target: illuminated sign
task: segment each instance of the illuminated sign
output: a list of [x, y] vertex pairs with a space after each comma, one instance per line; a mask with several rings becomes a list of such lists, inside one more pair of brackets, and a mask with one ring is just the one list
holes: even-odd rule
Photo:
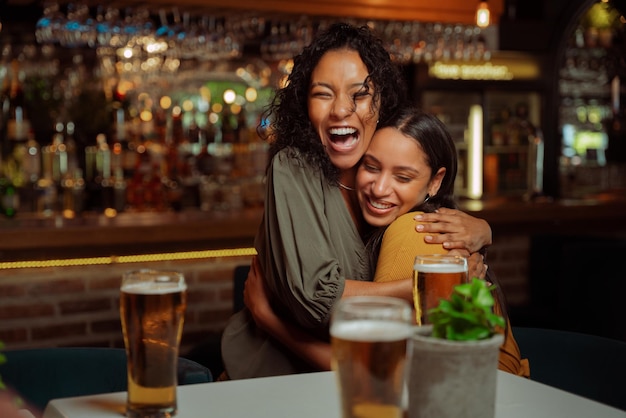
[[515, 76], [506, 65], [494, 65], [489, 62], [482, 64], [450, 64], [437, 62], [429, 67], [429, 76], [440, 79], [471, 80], [512, 80]]
[[429, 76], [438, 79], [469, 80], [509, 80], [536, 79], [540, 73], [540, 67], [536, 60], [530, 58], [514, 57], [494, 57], [489, 61], [475, 62], [453, 61], [437, 61], [429, 65]]

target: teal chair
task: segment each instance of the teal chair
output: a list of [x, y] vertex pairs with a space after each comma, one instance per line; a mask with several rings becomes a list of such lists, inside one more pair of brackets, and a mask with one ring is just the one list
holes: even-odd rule
[[[203, 341], [191, 349], [185, 356], [209, 367], [215, 376], [219, 376], [224, 370], [221, 348], [221, 339], [222, 335], [221, 332], [210, 335]], [[240, 265], [235, 267], [233, 274], [233, 313], [236, 313], [245, 307], [244, 298], [244, 288], [248, 273], [250, 269], [250, 265]]]
[[245, 282], [247, 279], [248, 274], [250, 270], [250, 265], [239, 265], [234, 269], [233, 282], [233, 313], [239, 312], [245, 306], [244, 301], [244, 294]]
[[[17, 392], [29, 404], [43, 411], [50, 399], [124, 391], [127, 390], [126, 354], [124, 349], [114, 348], [81, 348], [51, 348], [12, 350], [5, 351], [6, 362], [0, 366], [0, 375], [6, 385]], [[209, 369], [193, 361], [180, 357], [178, 363], [178, 385], [212, 382], [213, 378]]]
[[569, 331], [550, 329], [523, 327], [513, 327], [512, 331], [520, 349], [522, 357], [529, 359], [531, 379], [626, 411], [626, 341]]

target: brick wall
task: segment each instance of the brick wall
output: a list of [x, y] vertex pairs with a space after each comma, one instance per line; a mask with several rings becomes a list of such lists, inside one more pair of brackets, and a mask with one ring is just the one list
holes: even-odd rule
[[9, 270], [0, 271], [0, 338], [5, 344], [7, 349], [61, 346], [90, 346], [123, 347], [123, 342], [119, 317], [119, 286], [123, 272], [130, 269], [139, 268], [172, 269], [184, 273], [188, 286], [188, 304], [181, 347], [183, 353], [212, 334], [219, 333], [224, 327], [232, 312], [233, 268], [240, 264], [249, 264], [249, 256], [202, 260], [146, 263], [139, 265], [128, 264]]
[[[23, 348], [61, 346], [92, 346], [123, 347], [119, 315], [119, 287], [123, 271], [136, 268], [174, 269], [183, 272], [188, 284], [188, 305], [181, 348], [181, 354], [211, 336], [221, 332], [232, 312], [233, 280], [233, 269], [239, 264], [249, 264], [250, 258], [246, 256], [200, 260], [108, 265], [30, 269], [0, 270], [0, 340], [4, 341], [7, 348]], [[510, 306], [520, 306], [528, 303], [528, 235], [500, 235], [494, 245], [489, 249], [487, 263], [497, 274]]]
[[527, 234], [507, 234], [498, 236], [493, 245], [488, 250], [486, 261], [488, 268], [494, 272], [500, 283], [503, 291], [505, 295], [507, 304], [512, 307], [525, 306], [530, 303], [529, 284], [529, 260], [530, 238]]

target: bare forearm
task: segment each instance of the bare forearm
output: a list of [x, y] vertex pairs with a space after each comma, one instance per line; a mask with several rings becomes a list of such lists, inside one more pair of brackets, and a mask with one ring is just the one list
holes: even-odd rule
[[342, 297], [357, 296], [388, 296], [400, 298], [412, 302], [412, 279], [405, 279], [381, 283], [379, 282], [375, 282], [351, 280], [346, 280], [344, 290]]
[[257, 325], [294, 353], [312, 365], [320, 370], [330, 370], [331, 352], [330, 344], [314, 337], [299, 327], [275, 316], [273, 312], [257, 312], [255, 319]]

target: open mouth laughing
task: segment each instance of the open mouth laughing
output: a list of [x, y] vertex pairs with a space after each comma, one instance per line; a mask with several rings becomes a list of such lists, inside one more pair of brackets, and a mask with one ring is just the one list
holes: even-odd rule
[[329, 139], [334, 148], [338, 150], [345, 150], [353, 148], [359, 139], [359, 133], [357, 129], [350, 127], [341, 127], [339, 128], [333, 128], [329, 129], [328, 133]]

